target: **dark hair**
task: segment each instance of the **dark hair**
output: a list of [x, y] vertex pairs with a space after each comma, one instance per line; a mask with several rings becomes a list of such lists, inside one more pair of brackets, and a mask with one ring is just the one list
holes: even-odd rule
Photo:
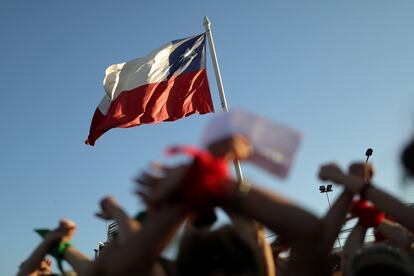
[[351, 271], [350, 275], [357, 276], [376, 276], [381, 275], [404, 276], [413, 275], [413, 266], [412, 261], [408, 255], [405, 252], [393, 247], [387, 245], [381, 244], [379, 245], [369, 246], [362, 248], [360, 252], [355, 256], [351, 262]]
[[367, 266], [363, 268], [362, 268], [356, 272], [355, 276], [379, 276], [383, 275], [392, 276], [408, 276], [413, 275], [406, 272], [397, 269], [394, 267], [390, 267], [386, 265], [373, 265], [371, 266]]
[[232, 226], [225, 226], [213, 231], [199, 230], [185, 235], [181, 241], [180, 248], [177, 260], [177, 275], [188, 276], [206, 276], [215, 273], [222, 273], [226, 275], [262, 275], [263, 270], [253, 248], [244, 241]]
[[411, 142], [405, 147], [401, 155], [401, 162], [407, 173], [409, 175], [412, 177], [414, 177], [414, 137]]

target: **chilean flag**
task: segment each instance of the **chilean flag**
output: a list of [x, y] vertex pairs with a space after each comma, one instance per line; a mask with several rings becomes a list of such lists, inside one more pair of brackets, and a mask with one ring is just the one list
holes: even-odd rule
[[106, 94], [95, 111], [92, 121], [88, 138], [85, 143], [93, 146], [96, 140], [107, 131], [114, 127], [125, 128], [151, 123], [158, 123], [164, 121], [173, 121], [195, 113], [202, 114], [214, 112], [208, 81], [206, 69], [205, 46], [206, 35], [203, 34], [170, 42], [145, 57], [132, 60], [124, 63], [111, 65], [106, 70], [103, 83]]

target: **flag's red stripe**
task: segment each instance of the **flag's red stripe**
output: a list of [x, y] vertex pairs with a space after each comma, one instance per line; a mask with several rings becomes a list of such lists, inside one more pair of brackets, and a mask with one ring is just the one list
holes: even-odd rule
[[190, 115], [195, 113], [202, 114], [214, 112], [214, 109], [208, 84], [207, 73], [205, 69], [175, 76], [164, 82], [148, 84], [128, 91], [121, 92], [115, 101], [113, 101], [107, 114], [103, 115], [99, 109], [97, 108], [93, 117], [89, 135], [86, 144], [93, 145], [100, 136], [110, 129], [115, 127], [126, 128], [148, 123], [158, 123], [164, 121], [173, 121]]

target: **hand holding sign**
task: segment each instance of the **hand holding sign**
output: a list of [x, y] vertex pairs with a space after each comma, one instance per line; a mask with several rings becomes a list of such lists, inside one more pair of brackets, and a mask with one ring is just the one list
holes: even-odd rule
[[[248, 160], [259, 167], [262, 168], [276, 176], [283, 178], [287, 176], [301, 141], [302, 135], [297, 131], [277, 123], [268, 120], [251, 113], [239, 110], [234, 110], [229, 112], [217, 114], [207, 126], [202, 139], [205, 146], [215, 154], [215, 152], [223, 153], [223, 147], [227, 147], [227, 154], [233, 154], [235, 158]], [[244, 138], [245, 143], [242, 142]]]

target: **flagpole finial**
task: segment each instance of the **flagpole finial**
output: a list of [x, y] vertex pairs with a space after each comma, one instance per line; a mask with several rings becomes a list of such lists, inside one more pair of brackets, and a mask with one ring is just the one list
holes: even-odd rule
[[204, 20], [203, 24], [206, 30], [210, 30], [211, 22], [207, 16], [204, 16]]

